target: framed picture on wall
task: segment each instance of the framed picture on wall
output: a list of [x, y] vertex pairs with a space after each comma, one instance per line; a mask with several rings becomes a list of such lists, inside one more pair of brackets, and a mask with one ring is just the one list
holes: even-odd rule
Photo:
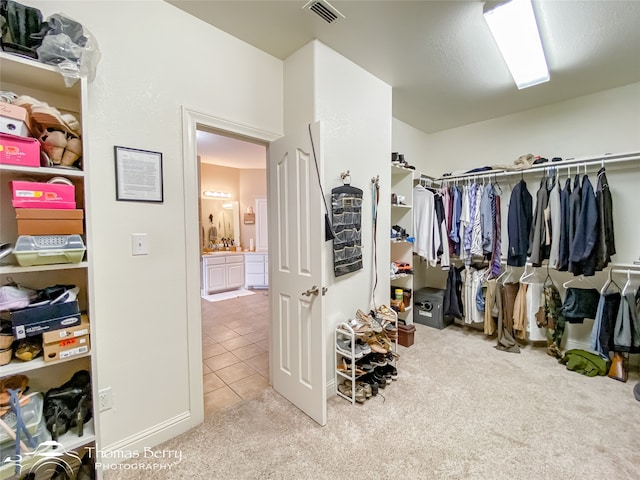
[[116, 200], [123, 201], [156, 202], [163, 203], [162, 153], [119, 146], [114, 146], [115, 160], [116, 186]]
[[248, 225], [251, 224], [255, 224], [255, 213], [244, 213], [244, 224]]

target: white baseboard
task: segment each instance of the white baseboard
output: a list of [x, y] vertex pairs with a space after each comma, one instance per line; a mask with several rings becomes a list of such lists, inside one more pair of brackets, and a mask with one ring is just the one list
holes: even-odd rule
[[189, 411], [183, 413], [147, 429], [105, 447], [100, 446], [100, 453], [96, 460], [104, 464], [115, 464], [127, 459], [132, 452], [142, 452], [147, 448], [152, 448], [181, 434], [194, 427], [193, 417]]

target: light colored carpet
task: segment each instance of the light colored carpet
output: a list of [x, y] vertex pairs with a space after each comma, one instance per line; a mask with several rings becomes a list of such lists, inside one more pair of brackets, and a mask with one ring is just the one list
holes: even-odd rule
[[416, 342], [411, 348], [400, 348], [399, 379], [379, 394], [362, 405], [353, 405], [336, 396], [328, 401], [328, 426], [318, 426], [270, 388], [257, 398], [248, 400], [205, 420], [203, 424], [157, 448], [182, 451], [182, 462], [165, 471], [120, 470], [104, 476], [106, 480], [181, 479], [372, 479], [377, 478], [412, 479], [555, 479], [640, 479], [640, 403], [633, 397], [633, 387], [640, 377], [635, 369], [626, 384], [605, 377], [589, 378], [569, 371], [541, 349], [525, 348], [520, 355], [498, 351], [482, 334], [454, 326], [440, 331], [416, 324]]
[[243, 288], [235, 290], [229, 291], [216, 293], [210, 295], [202, 296], [203, 299], [212, 302], [216, 302], [244, 296], [253, 295], [255, 294], [255, 292]]

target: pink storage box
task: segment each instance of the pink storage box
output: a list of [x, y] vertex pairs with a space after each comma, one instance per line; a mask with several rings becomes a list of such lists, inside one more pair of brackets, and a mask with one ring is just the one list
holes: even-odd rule
[[34, 167], [40, 167], [40, 144], [38, 140], [34, 138], [17, 136], [8, 134], [0, 133], [0, 163], [5, 164]]
[[56, 183], [46, 183], [23, 181], [11, 181], [11, 185], [13, 193], [13, 199], [12, 203], [15, 208], [35, 208], [58, 209], [76, 209], [75, 194], [75, 186]]

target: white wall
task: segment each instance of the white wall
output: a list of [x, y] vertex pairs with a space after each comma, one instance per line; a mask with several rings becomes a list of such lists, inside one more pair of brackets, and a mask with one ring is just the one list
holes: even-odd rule
[[389, 303], [389, 252], [390, 204], [387, 200], [390, 194], [391, 108], [391, 87], [318, 41], [313, 41], [295, 53], [285, 61], [285, 127], [290, 130], [306, 123], [321, 120], [325, 126], [322, 143], [324, 163], [323, 184], [329, 206], [331, 189], [342, 184], [340, 173], [350, 170], [351, 184], [363, 190], [362, 231], [363, 253], [363, 270], [336, 278], [333, 273], [332, 244], [328, 242], [324, 244], [325, 273], [328, 290], [324, 303], [327, 322], [327, 377], [329, 384], [333, 382], [335, 357], [333, 345], [333, 329], [338, 323], [354, 316], [357, 309], [368, 311], [371, 307], [371, 292], [374, 280], [372, 234], [372, 177], [379, 176], [381, 196], [378, 219], [377, 286], [375, 300], [377, 305]]
[[400, 120], [392, 118], [392, 151], [404, 154], [405, 160], [411, 165], [415, 166], [419, 170], [418, 165], [422, 167], [429, 164], [431, 160], [428, 155], [429, 147], [429, 135]]
[[[98, 40], [102, 56], [95, 81], [89, 88], [89, 118], [83, 118], [89, 135], [84, 160], [92, 164], [88, 190], [92, 208], [89, 213], [94, 233], [93, 246], [95, 304], [90, 313], [97, 332], [94, 342], [98, 356], [98, 381], [100, 387], [112, 387], [115, 408], [100, 415], [102, 448], [125, 447], [139, 440], [138, 446], [151, 446], [190, 427], [193, 423], [189, 412], [194, 385], [189, 385], [188, 349], [201, 349], [200, 345], [187, 345], [187, 303], [198, 291], [186, 292], [185, 265], [199, 258], [186, 258], [181, 115], [182, 105], [213, 116], [266, 131], [278, 133], [283, 131], [283, 81], [282, 62], [194, 18], [162, 1], [40, 1], [28, 2], [46, 15], [62, 12], [85, 25]], [[113, 145], [120, 145], [163, 152], [164, 204], [140, 204], [115, 201]], [[149, 234], [151, 255], [142, 257], [131, 257], [130, 236], [133, 232]]]
[[499, 164], [511, 164], [521, 155], [529, 153], [546, 157], [576, 158], [607, 153], [640, 151], [640, 82], [617, 88], [530, 110], [429, 135], [427, 152], [428, 158], [418, 167], [426, 174], [436, 176], [458, 169]]

